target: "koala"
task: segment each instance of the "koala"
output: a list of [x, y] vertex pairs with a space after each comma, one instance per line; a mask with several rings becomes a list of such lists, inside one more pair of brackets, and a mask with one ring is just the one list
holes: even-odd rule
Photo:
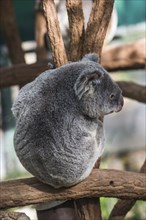
[[81, 61], [69, 63], [61, 67], [45, 71], [33, 81], [22, 88], [12, 108], [12, 111], [16, 119], [16, 126], [14, 138], [14, 144], [17, 155], [24, 167], [33, 175], [41, 181], [55, 188], [68, 187], [76, 184], [85, 179], [91, 172], [98, 158], [102, 155], [104, 147], [104, 137], [103, 124], [99, 119], [112, 112], [118, 112], [122, 109], [123, 103], [123, 99], [121, 91], [117, 84], [111, 78], [105, 69], [99, 63], [98, 57], [94, 54], [87, 54]]

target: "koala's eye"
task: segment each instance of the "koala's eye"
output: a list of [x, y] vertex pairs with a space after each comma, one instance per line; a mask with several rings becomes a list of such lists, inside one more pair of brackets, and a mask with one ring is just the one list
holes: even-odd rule
[[95, 87], [97, 84], [97, 80], [93, 80], [92, 83], [93, 86]]
[[110, 94], [110, 99], [112, 100], [115, 96], [115, 94], [113, 93]]

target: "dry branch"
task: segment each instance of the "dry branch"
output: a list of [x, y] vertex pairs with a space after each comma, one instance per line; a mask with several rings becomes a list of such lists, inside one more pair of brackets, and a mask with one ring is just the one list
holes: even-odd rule
[[66, 0], [66, 6], [68, 14], [69, 23], [70, 39], [70, 60], [73, 61], [79, 60], [81, 57], [82, 46], [84, 34], [84, 17], [82, 7], [82, 0], [75, 0], [77, 1], [71, 0]]
[[145, 53], [146, 38], [139, 40], [132, 43], [127, 44], [112, 48], [106, 49], [104, 50], [102, 54], [102, 58], [101, 62], [104, 67], [110, 71], [122, 70], [133, 69], [144, 69], [146, 64], [146, 51]]
[[[42, 61], [37, 63], [28, 65], [22, 64], [8, 68], [1, 68], [0, 71], [0, 88], [1, 88], [14, 85], [18, 85], [23, 84], [23, 85], [33, 80], [40, 74], [44, 71], [49, 69], [47, 62], [48, 61]], [[146, 87], [132, 82], [118, 81], [119, 87], [122, 89], [123, 93], [124, 96], [141, 102], [146, 103]]]
[[0, 211], [0, 219], [3, 220], [30, 220], [30, 218], [23, 213], [17, 212], [4, 211]]
[[44, 14], [46, 19], [47, 25], [47, 33], [49, 38], [52, 51], [54, 63], [56, 66], [57, 67], [62, 66], [62, 65], [67, 63], [68, 62], [66, 53], [64, 44], [61, 33], [61, 29], [60, 28], [55, 5], [54, 0], [43, 0], [43, 6]]
[[32, 64], [27, 65], [25, 64], [20, 64], [11, 66], [13, 67], [4, 68], [0, 68], [0, 88], [6, 87], [10, 86], [15, 85], [25, 84], [33, 80], [40, 74], [44, 71], [50, 68], [48, 66], [48, 61], [40, 61], [40, 62]]
[[98, 197], [102, 196], [107, 197], [112, 197], [126, 199], [137, 199], [146, 200], [146, 185], [145, 183], [146, 179], [146, 175], [137, 173], [123, 171], [111, 170], [104, 170], [94, 169], [91, 175], [85, 180], [77, 185], [70, 188], [63, 189], [54, 189], [40, 182], [34, 178], [15, 180], [3, 182], [0, 184], [0, 188], [1, 192], [0, 191], [1, 199], [0, 208], [7, 208], [27, 205], [47, 202], [55, 200], [64, 200], [77, 199], [85, 197]]
[[91, 12], [87, 26], [84, 43], [83, 50], [83, 55], [88, 53], [95, 52], [100, 56], [101, 56], [101, 52], [106, 33], [108, 27], [112, 12], [114, 3], [114, 0], [94, 0]]
[[21, 41], [17, 26], [13, 6], [13, 1], [11, 0], [0, 0], [0, 20], [2, 29], [7, 46], [9, 51], [9, 55], [12, 63], [14, 64], [21, 63], [25, 63], [24, 54], [24, 53], [21, 46]]
[[[109, 220], [124, 220], [126, 215], [131, 209], [135, 204], [136, 202], [137, 201], [133, 199], [131, 200], [118, 200], [118, 201], [115, 205], [112, 211], [111, 212], [110, 217], [109, 215]], [[141, 173], [145, 173], [146, 175], [146, 160], [145, 160], [143, 165], [140, 171]]]
[[37, 46], [36, 50], [37, 60], [37, 61], [42, 60], [48, 59], [47, 58], [48, 52], [46, 48], [45, 41], [45, 35], [47, 32], [46, 20], [44, 16], [42, 6], [42, 2], [38, 2], [38, 0], [36, 1], [35, 10], [35, 38]]
[[146, 103], [146, 86], [138, 85], [137, 83], [131, 82], [122, 81], [118, 81], [117, 83], [123, 92], [123, 96], [128, 97], [128, 98], [136, 100], [140, 102]]
[[[106, 50], [108, 51], [103, 52], [102, 57], [102, 64], [108, 71], [112, 71], [124, 69], [133, 69], [144, 68], [145, 64], [146, 55], [144, 51], [144, 40], [145, 42], [144, 38], [143, 40], [135, 42], [129, 45], [125, 45], [118, 47], [119, 49], [116, 47], [112, 49]], [[8, 68], [4, 68], [0, 69], [0, 87], [5, 87], [18, 84], [22, 84], [27, 83], [31, 81], [43, 71], [48, 69], [47, 65], [48, 61], [44, 61], [40, 61], [37, 63], [29, 65], [18, 65]], [[132, 54], [135, 53], [135, 57], [134, 59], [129, 55]], [[138, 46], [141, 42], [143, 46], [143, 50], [142, 48]], [[132, 51], [130, 53], [126, 53], [127, 49], [128, 50]], [[123, 58], [123, 54], [124, 52], [125, 56]], [[123, 51], [122, 54], [120, 51]], [[122, 55], [117, 55], [120, 54]]]

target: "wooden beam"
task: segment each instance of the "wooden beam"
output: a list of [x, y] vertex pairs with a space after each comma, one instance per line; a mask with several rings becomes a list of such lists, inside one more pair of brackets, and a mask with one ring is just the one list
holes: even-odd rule
[[85, 197], [112, 197], [126, 199], [135, 199], [146, 200], [146, 185], [145, 183], [146, 179], [146, 175], [141, 173], [137, 173], [124, 171], [110, 170], [106, 170], [94, 169], [91, 174], [87, 179], [75, 186], [68, 188], [55, 189], [47, 185], [40, 182], [34, 178], [14, 180], [3, 182], [0, 183], [0, 191], [1, 199], [0, 208], [7, 208], [19, 206], [23, 206], [27, 205], [47, 202], [57, 200], [64, 200], [77, 199]]

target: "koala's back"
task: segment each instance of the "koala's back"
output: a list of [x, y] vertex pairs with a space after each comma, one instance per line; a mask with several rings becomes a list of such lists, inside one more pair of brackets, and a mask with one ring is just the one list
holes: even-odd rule
[[[73, 86], [78, 75], [81, 65], [72, 72], [72, 65], [65, 73], [66, 69], [58, 70], [47, 71], [42, 74], [31, 83], [23, 87], [13, 107], [13, 111], [16, 118], [16, 129], [14, 139], [14, 143], [17, 154], [21, 162], [28, 171], [42, 181], [55, 187], [69, 186], [77, 183], [89, 175], [101, 151], [103, 139], [103, 135], [102, 126], [99, 126], [96, 121], [87, 119], [81, 114], [74, 92]], [[97, 132], [99, 132], [98, 137], [100, 138], [97, 138]]]

